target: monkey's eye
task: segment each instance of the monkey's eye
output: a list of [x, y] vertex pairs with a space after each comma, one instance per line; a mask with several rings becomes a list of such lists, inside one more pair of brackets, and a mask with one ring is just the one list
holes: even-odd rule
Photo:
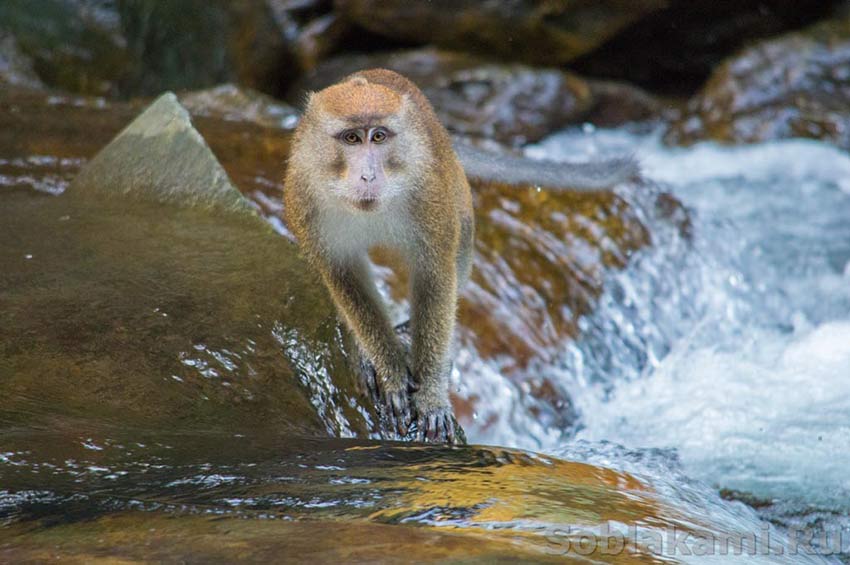
[[346, 143], [352, 145], [360, 143], [361, 139], [359, 135], [353, 130], [350, 130], [345, 132], [341, 135], [341, 139]]
[[375, 143], [381, 143], [385, 141], [388, 137], [387, 132], [382, 129], [378, 129], [374, 131], [371, 137], [371, 141]]

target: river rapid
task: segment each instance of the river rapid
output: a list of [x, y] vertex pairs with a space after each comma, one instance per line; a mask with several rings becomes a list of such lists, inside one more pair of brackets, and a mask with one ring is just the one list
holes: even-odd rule
[[[656, 227], [653, 248], [636, 257], [628, 269], [611, 277], [596, 313], [580, 322], [586, 337], [564, 346], [561, 366], [545, 369], [559, 376], [571, 392], [580, 423], [565, 434], [541, 428], [513, 403], [503, 402], [502, 409], [511, 410], [510, 424], [470, 432], [472, 440], [524, 447], [654, 476], [656, 481], [703, 485], [698, 488], [709, 500], [713, 490], [726, 498], [746, 500], [759, 509], [760, 517], [784, 528], [816, 528], [816, 538], [836, 549], [841, 537], [845, 553], [850, 543], [850, 449], [850, 156], [825, 143], [797, 140], [736, 147], [702, 144], [689, 148], [663, 147], [658, 136], [591, 129], [561, 133], [527, 149], [530, 157], [570, 161], [623, 153], [636, 154], [646, 177], [674, 195], [690, 210], [692, 226], [687, 236]], [[708, 513], [730, 511], [734, 504], [717, 501], [706, 505]], [[507, 397], [519, 397], [522, 391], [505, 390]]]

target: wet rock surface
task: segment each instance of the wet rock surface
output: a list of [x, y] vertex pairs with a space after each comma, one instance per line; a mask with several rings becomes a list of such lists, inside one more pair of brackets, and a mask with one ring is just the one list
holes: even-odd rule
[[0, 342], [3, 353], [0, 368], [6, 392], [0, 407], [11, 416], [28, 414], [24, 424], [55, 416], [83, 418], [89, 413], [130, 425], [240, 428], [260, 425], [342, 436], [380, 434], [379, 425], [339, 344], [337, 319], [325, 291], [289, 241], [274, 234], [236, 189], [172, 93], [154, 102], [78, 172], [68, 189], [58, 198], [12, 185], [4, 188], [2, 293], [5, 318]]
[[[629, 474], [499, 448], [431, 448], [346, 440], [310, 439], [273, 434], [249, 434], [134, 431], [130, 436], [117, 429], [82, 427], [59, 432], [46, 430], [17, 435], [4, 443], [3, 488], [0, 492], [0, 518], [7, 523], [0, 541], [0, 560], [31, 563], [55, 556], [96, 563], [118, 559], [129, 563], [158, 561], [251, 562], [321, 560], [401, 562], [446, 561], [462, 556], [465, 561], [488, 563], [504, 561], [562, 562], [569, 542], [568, 524], [649, 524], [660, 529], [677, 523], [683, 517], [661, 499], [651, 485]], [[639, 546], [605, 555], [608, 542], [600, 537], [596, 557], [607, 563], [655, 563], [655, 558]], [[512, 527], [521, 521], [526, 527], [521, 530]]]
[[702, 85], [718, 64], [741, 48], [791, 29], [799, 29], [828, 16], [843, 0], [764, 0], [757, 2], [719, 2], [715, 0], [670, 0], [627, 27], [600, 47], [571, 63], [571, 69], [583, 75], [628, 81], [659, 94], [676, 96], [691, 95]]
[[718, 68], [704, 88], [688, 105], [688, 109], [666, 134], [666, 142], [674, 144], [686, 144], [708, 139], [732, 143], [742, 143], [796, 137], [828, 140], [845, 149], [850, 149], [850, 36], [850, 17], [828, 21], [805, 30], [760, 43], [741, 52]]
[[641, 0], [633, 2], [612, 1], [565, 3], [543, 3], [521, 0], [517, 1], [485, 3], [469, 0], [458, 1], [442, 0], [431, 2], [406, 2], [402, 0], [341, 0], [336, 3], [342, 14], [362, 27], [380, 35], [413, 43], [429, 43], [445, 48], [465, 50], [482, 54], [546, 65], [564, 64], [595, 48], [624, 28], [667, 4], [659, 0]]

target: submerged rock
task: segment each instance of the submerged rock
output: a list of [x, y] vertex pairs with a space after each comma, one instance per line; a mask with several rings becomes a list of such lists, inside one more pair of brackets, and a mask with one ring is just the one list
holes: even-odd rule
[[796, 32], [752, 46], [733, 57], [717, 69], [702, 91], [689, 102], [687, 111], [667, 132], [665, 139], [670, 144], [688, 144], [708, 139], [725, 142], [742, 143], [796, 137], [828, 140], [846, 149], [850, 149], [850, 17], [825, 22], [800, 32]]

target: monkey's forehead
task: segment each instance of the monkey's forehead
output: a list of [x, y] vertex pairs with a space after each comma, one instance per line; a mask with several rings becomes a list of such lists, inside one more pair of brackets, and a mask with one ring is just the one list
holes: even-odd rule
[[320, 91], [312, 98], [311, 103], [335, 117], [353, 123], [359, 123], [365, 121], [377, 121], [383, 118], [399, 113], [403, 105], [403, 96], [386, 86], [369, 83], [361, 79], [337, 84]]

